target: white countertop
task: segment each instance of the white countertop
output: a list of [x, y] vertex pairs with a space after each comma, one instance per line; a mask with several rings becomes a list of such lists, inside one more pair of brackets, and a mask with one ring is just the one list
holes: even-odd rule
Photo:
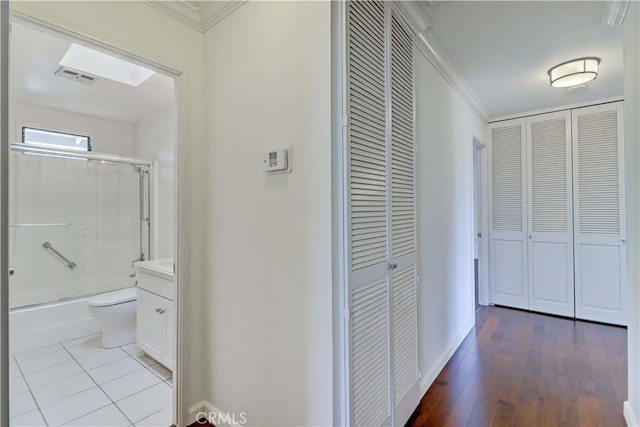
[[134, 262], [134, 266], [136, 270], [157, 276], [164, 279], [173, 280], [174, 272], [174, 262], [172, 258], [167, 259], [158, 259], [143, 261]]

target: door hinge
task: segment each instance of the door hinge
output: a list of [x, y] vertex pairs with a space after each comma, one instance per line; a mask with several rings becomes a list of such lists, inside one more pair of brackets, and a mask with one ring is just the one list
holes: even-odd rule
[[343, 127], [345, 127], [349, 126], [349, 118], [345, 116], [343, 117], [341, 117], [341, 121], [340, 125]]
[[416, 275], [416, 283], [420, 283], [420, 276], [418, 275]]
[[418, 152], [418, 146], [416, 145], [414, 145], [414, 153], [417, 154]]
[[349, 309], [345, 309], [343, 312], [343, 316], [345, 320], [349, 320], [350, 318], [350, 311]]

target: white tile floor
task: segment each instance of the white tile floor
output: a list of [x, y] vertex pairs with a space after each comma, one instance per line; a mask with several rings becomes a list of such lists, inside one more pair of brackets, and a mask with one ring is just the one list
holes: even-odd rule
[[171, 372], [146, 355], [134, 344], [112, 349], [101, 349], [99, 334], [72, 341], [45, 347], [12, 356], [10, 360], [10, 426], [108, 426], [115, 427], [138, 426], [167, 427], [171, 425], [172, 411], [172, 395]]

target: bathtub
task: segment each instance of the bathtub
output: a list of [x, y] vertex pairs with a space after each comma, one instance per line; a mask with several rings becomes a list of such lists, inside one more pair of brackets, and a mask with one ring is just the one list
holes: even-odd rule
[[19, 308], [11, 309], [9, 315], [9, 346], [11, 354], [15, 354], [50, 345], [71, 340], [101, 332], [100, 322], [93, 318], [88, 311], [87, 301], [94, 295], [83, 297]]

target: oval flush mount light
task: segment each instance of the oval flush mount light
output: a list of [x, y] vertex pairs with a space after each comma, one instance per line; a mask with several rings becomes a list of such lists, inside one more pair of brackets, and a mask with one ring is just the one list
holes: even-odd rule
[[548, 72], [551, 86], [554, 87], [565, 88], [583, 84], [598, 77], [598, 66], [600, 62], [600, 58], [590, 57], [587, 58], [581, 58], [569, 61], [552, 67]]

